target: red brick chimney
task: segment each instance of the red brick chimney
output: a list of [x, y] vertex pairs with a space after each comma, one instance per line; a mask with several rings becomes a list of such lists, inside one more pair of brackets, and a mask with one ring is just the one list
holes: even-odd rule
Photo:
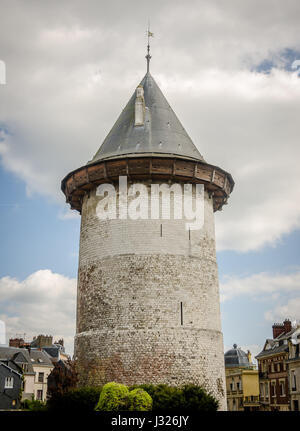
[[24, 339], [22, 338], [12, 338], [10, 339], [9, 340], [9, 346], [11, 347], [15, 347], [19, 348], [24, 347]]
[[279, 335], [284, 334], [290, 332], [292, 328], [291, 323], [292, 322], [288, 319], [284, 319], [286, 320], [281, 324], [282, 323], [274, 323], [272, 327], [273, 333], [273, 339], [277, 338]]
[[289, 319], [285, 319], [284, 323], [283, 321], [284, 325], [285, 333], [287, 333], [291, 331], [292, 329], [291, 321]]

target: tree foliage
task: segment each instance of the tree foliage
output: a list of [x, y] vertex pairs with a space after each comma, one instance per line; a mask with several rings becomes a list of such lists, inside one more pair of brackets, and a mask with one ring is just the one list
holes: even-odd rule
[[127, 410], [127, 401], [129, 393], [128, 389], [125, 385], [114, 382], [110, 382], [103, 386], [97, 406], [95, 408], [96, 411], [123, 411]]
[[56, 363], [53, 369], [48, 377], [48, 396], [51, 405], [51, 401], [61, 397], [67, 392], [71, 389], [75, 388], [78, 380], [78, 376], [76, 370], [76, 365], [75, 361], [70, 360], [66, 361], [60, 361]]
[[111, 382], [101, 387], [93, 387], [73, 388], [52, 397], [47, 404], [50, 409], [58, 410], [89, 411], [149, 411], [147, 410], [172, 412], [185, 411], [216, 411], [218, 408], [218, 401], [200, 386], [190, 384], [179, 387], [162, 384], [156, 385], [149, 384], [137, 385], [129, 387], [115, 382]]
[[153, 403], [152, 411], [159, 411], [163, 410], [168, 411], [176, 411], [180, 410], [189, 411], [216, 411], [218, 408], [218, 401], [213, 396], [209, 394], [200, 386], [190, 384], [182, 386], [183, 387], [170, 386], [163, 384], [156, 385], [148, 384], [138, 385], [140, 386], [135, 385], [130, 388], [142, 388], [152, 397]]
[[93, 411], [99, 399], [102, 388], [100, 387], [83, 387], [81, 388], [70, 389], [65, 393], [50, 399], [47, 404], [51, 410], [77, 411], [83, 411], [87, 412], [89, 411]]
[[32, 400], [25, 399], [21, 404], [23, 410], [36, 411], [47, 411], [47, 407], [46, 403], [41, 401], [32, 399]]
[[138, 388], [130, 391], [128, 395], [128, 410], [131, 411], [148, 411], [152, 409], [152, 399], [150, 395], [144, 390], [140, 388]]

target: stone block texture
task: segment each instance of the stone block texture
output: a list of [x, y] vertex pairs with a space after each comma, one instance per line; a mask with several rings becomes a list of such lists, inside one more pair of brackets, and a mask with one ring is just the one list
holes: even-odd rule
[[221, 410], [226, 410], [225, 378], [223, 344], [220, 316], [219, 294], [214, 231], [213, 201], [205, 191], [204, 198], [204, 226], [199, 230], [186, 230], [186, 218], [178, 220], [159, 218], [155, 220], [132, 220], [128, 219], [100, 220], [95, 212], [100, 198], [93, 189], [83, 197], [78, 281], [77, 316], [77, 332], [75, 340], [75, 348], [81, 385], [92, 384], [102, 385], [111, 380], [130, 385], [144, 383], [180, 385], [186, 383], [200, 384], [219, 400]]

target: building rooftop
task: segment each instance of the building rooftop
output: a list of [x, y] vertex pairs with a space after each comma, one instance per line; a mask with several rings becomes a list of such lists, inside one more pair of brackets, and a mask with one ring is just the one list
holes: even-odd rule
[[[204, 161], [202, 156], [194, 144], [167, 101], [157, 84], [148, 71], [132, 96], [109, 133], [93, 158], [88, 164], [95, 163], [105, 159], [113, 159], [123, 157], [131, 157], [135, 155], [151, 156], [156, 155], [175, 155], [179, 157]], [[140, 99], [142, 104], [144, 99], [144, 119], [139, 119], [139, 123], [136, 122], [135, 109], [136, 111], [137, 90], [143, 88]]]
[[[286, 319], [282, 324], [275, 324], [272, 326], [273, 330], [273, 339], [266, 339], [263, 349], [255, 358], [259, 358], [269, 356], [274, 354], [287, 352], [289, 351], [288, 344], [288, 340], [292, 338], [294, 333], [297, 333], [298, 327], [292, 327], [290, 320]], [[275, 327], [275, 332], [274, 330]]]
[[50, 355], [47, 352], [35, 349], [31, 349], [29, 355], [30, 353], [30, 359], [33, 365], [48, 366], [53, 366]]
[[247, 353], [245, 353], [242, 349], [238, 348], [236, 344], [234, 344], [232, 349], [231, 349], [226, 352], [224, 356], [225, 362], [225, 366], [226, 368], [237, 367], [249, 367], [252, 365], [249, 361]]
[[280, 345], [274, 344], [274, 345], [267, 349], [262, 350], [256, 357], [256, 358], [260, 358], [266, 356], [272, 355], [277, 353], [288, 352], [288, 346], [284, 344]]
[[26, 348], [4, 347], [0, 347], [0, 362], [6, 363], [10, 367], [15, 370], [19, 372], [23, 364], [27, 364], [27, 369], [26, 374], [34, 374], [33, 366], [32, 365], [28, 351]]
[[42, 366], [53, 366], [50, 356], [46, 352], [33, 348], [29, 349], [25, 348], [5, 347], [0, 347], [0, 361], [6, 364], [17, 371], [19, 371], [23, 364], [27, 364], [27, 374], [34, 373], [33, 366], [39, 365]]

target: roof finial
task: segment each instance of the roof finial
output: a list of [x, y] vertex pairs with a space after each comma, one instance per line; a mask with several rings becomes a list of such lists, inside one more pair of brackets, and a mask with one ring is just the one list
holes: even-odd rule
[[150, 43], [149, 39], [150, 37], [154, 37], [154, 33], [150, 32], [150, 23], [148, 20], [148, 27], [147, 34], [148, 40], [147, 49], [147, 53], [146, 57], [147, 61], [147, 73], [149, 73], [150, 59], [151, 59], [150, 50]]

